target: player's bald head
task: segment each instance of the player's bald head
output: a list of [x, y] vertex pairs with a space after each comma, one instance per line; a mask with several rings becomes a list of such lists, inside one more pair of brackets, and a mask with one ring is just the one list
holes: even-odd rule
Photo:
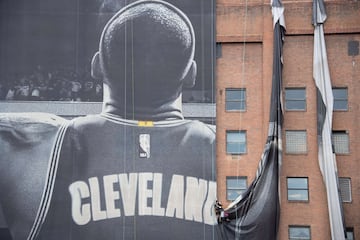
[[172, 89], [181, 87], [182, 81], [186, 76], [194, 63], [193, 61], [194, 53], [194, 34], [192, 26], [189, 20], [180, 10], [165, 2], [154, 0], [145, 0], [136, 2], [127, 6], [114, 15], [104, 28], [100, 42], [99, 53], [99, 63], [104, 81], [112, 87], [126, 88], [131, 91], [130, 86], [137, 91], [148, 91], [152, 89], [156, 86], [160, 90], [168, 91]]

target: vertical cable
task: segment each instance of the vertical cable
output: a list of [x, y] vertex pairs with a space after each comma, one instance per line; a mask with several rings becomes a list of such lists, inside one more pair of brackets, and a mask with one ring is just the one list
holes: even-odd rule
[[[215, 21], [216, 17], [216, 12], [214, 2], [215, 4], [215, 0], [212, 0], [210, 4], [211, 17], [211, 21], [212, 25], [210, 29], [211, 33], [210, 33], [212, 40], [211, 38], [211, 43], [214, 43], [214, 45], [211, 49], [211, 81], [211, 103], [213, 104], [215, 99], [215, 103], [216, 101], [216, 82], [215, 76], [216, 67], [215, 69], [216, 63], [216, 57], [215, 52], [216, 44], [216, 35], [215, 31], [216, 23]], [[211, 159], [212, 157], [211, 165], [212, 163], [211, 170], [211, 175], [212, 173], [211, 180], [213, 181], [217, 181], [216, 173], [217, 167], [216, 169], [216, 164], [217, 160], [216, 155], [217, 148], [216, 145], [216, 131], [215, 133], [215, 140], [213, 145], [212, 143], [212, 154]], [[214, 226], [212, 232], [212, 239], [217, 239], [215, 238], [217, 235], [216, 226]], [[215, 117], [215, 121], [213, 120], [212, 120], [211, 124], [216, 126], [216, 116]], [[216, 200], [219, 197], [215, 196]], [[216, 108], [215, 109], [215, 114], [216, 114]], [[217, 195], [217, 190], [215, 194]], [[216, 106], [216, 102], [215, 105]]]
[[[76, 3], [76, 10], [75, 14], [76, 18], [76, 26], [75, 43], [75, 72], [78, 73], [79, 71], [79, 50], [80, 44], [79, 46], [80, 38], [79, 40], [80, 36], [80, 5], [79, 0], [77, 0]], [[78, 82], [78, 79], [77, 80]]]
[[[242, 89], [244, 86], [245, 79], [246, 77], [245, 68], [246, 48], [246, 44], [247, 24], [248, 4], [248, 0], [245, 0], [245, 8], [243, 24], [243, 39], [242, 58], [241, 73], [240, 88]], [[236, 176], [237, 182], [239, 181], [240, 165], [240, 161], [241, 157], [240, 155], [240, 159], [237, 159], [236, 168]], [[242, 120], [243, 112], [239, 110], [238, 132], [242, 131]], [[247, 140], [247, 134], [246, 136], [246, 152], [248, 147]], [[245, 106], [247, 107], [246, 103], [248, 99], [245, 99]], [[247, 95], [245, 90], [245, 92], [245, 98]], [[236, 210], [236, 216], [237, 214], [238, 213]], [[238, 216], [235, 218], [238, 219]]]
[[[126, 62], [127, 56], [127, 38], [128, 40], [127, 34], [127, 30], [128, 24], [129, 23], [125, 22], [124, 27], [125, 28], [124, 41], [124, 69], [125, 69], [123, 74], [124, 80], [123, 78], [124, 83], [124, 87], [123, 91], [124, 97], [123, 95], [124, 105], [123, 112], [124, 116], [121, 117], [125, 119], [127, 118], [127, 113], [126, 115], [127, 109], [127, 100], [126, 102], [127, 96], [127, 91], [126, 93], [127, 85], [127, 80], [126, 82], [127, 74], [127, 60]], [[126, 173], [126, 162], [127, 148], [123, 146], [123, 173]], [[122, 143], [121, 144], [125, 145], [127, 141], [127, 125], [123, 123], [123, 134], [124, 134]], [[126, 218], [124, 214], [123, 215], [123, 222], [122, 240], [126, 240], [126, 233], [125, 235], [126, 229]], [[127, 5], [127, 1], [125, 0], [125, 6]]]
[[[135, 77], [134, 70], [134, 30], [133, 19], [131, 19], [131, 81], [132, 87], [131, 85], [132, 93], [131, 99], [132, 103], [132, 120], [135, 120], [135, 82], [134, 75]], [[136, 169], [136, 154], [135, 156], [136, 148], [136, 143], [135, 145], [136, 140], [135, 131], [136, 127], [132, 127], [132, 133], [131, 140], [133, 141], [132, 148], [132, 159], [133, 169]], [[135, 240], [137, 239], [136, 230], [137, 226], [136, 225], [136, 215], [134, 215], [134, 232], [133, 239]]]
[[[242, 53], [242, 57], [241, 74], [240, 87], [243, 88], [244, 86], [246, 76], [245, 69], [246, 47], [246, 43], [247, 39], [246, 40], [247, 30], [247, 25], [248, 5], [248, 0], [245, 0], [245, 8], [243, 24], [243, 42]], [[239, 111], [239, 115], [238, 128], [240, 132], [242, 129], [242, 120], [243, 112], [241, 111]], [[237, 182], [239, 179], [240, 161], [237, 161], [236, 172]], [[246, 101], [247, 103], [247, 99], [245, 99], [245, 105], [247, 108]], [[245, 90], [245, 92], [245, 98], [247, 95]], [[246, 140], [246, 145], [247, 143], [247, 138]]]

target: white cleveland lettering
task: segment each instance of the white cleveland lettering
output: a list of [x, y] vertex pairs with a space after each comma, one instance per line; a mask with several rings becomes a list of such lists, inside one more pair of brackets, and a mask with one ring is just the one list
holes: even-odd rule
[[120, 188], [122, 199], [124, 211], [123, 215], [127, 216], [134, 216], [135, 214], [135, 207], [137, 188], [137, 184], [138, 174], [136, 173], [130, 173], [128, 177], [128, 174], [120, 174], [118, 175]]
[[[71, 197], [71, 209], [73, 221], [78, 225], [83, 225], [87, 224], [91, 221], [97, 221], [124, 216], [133, 216], [137, 214], [141, 216], [147, 215], [151, 216], [170, 217], [191, 221], [200, 222], [210, 225], [216, 224], [216, 220], [213, 208], [214, 202], [216, 198], [216, 183], [214, 182], [187, 176], [177, 175], [173, 175], [171, 179], [170, 187], [168, 191], [164, 191], [163, 173], [141, 172], [143, 173], [115, 174], [103, 176], [102, 179], [97, 177], [92, 177], [85, 181], [77, 181], [70, 184], [69, 189]], [[166, 192], [168, 196], [162, 196]], [[162, 202], [162, 198], [164, 198], [166, 202]]]
[[187, 177], [186, 186], [187, 186], [186, 190], [185, 199], [185, 209], [189, 210], [185, 212], [185, 219], [189, 220], [193, 220], [198, 222], [202, 222], [202, 217], [203, 205], [206, 197], [207, 191], [207, 181], [206, 181], [202, 179], [197, 180], [199, 179], [192, 177]]
[[169, 194], [166, 212], [166, 216], [169, 217], [174, 217], [174, 213], [176, 210], [176, 218], [183, 219], [184, 211], [184, 176], [178, 175], [173, 175], [172, 178]]
[[72, 197], [72, 217], [75, 223], [79, 225], [84, 225], [91, 221], [91, 213], [90, 204], [83, 204], [81, 203], [81, 199], [90, 197], [89, 187], [86, 183], [81, 181], [78, 181], [73, 183], [69, 186], [69, 190]]

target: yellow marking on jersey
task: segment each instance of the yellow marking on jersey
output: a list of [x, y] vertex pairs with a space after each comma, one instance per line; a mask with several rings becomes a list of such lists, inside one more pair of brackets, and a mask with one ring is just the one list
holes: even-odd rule
[[145, 127], [153, 127], [154, 126], [154, 122], [152, 121], [138, 121], [138, 126]]

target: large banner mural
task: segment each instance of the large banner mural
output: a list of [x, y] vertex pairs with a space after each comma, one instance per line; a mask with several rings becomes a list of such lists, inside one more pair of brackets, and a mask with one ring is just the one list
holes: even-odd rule
[[[102, 101], [102, 82], [98, 79], [94, 79], [91, 75], [91, 60], [99, 45], [99, 40], [104, 27], [108, 20], [121, 9], [135, 0], [34, 0], [30, 2], [25, 0], [1, 0], [0, 8], [0, 100], [63, 101]], [[184, 102], [213, 102], [213, 76], [215, 31], [214, 21], [215, 1], [195, 0], [169, 0], [168, 2], [178, 8], [190, 19], [195, 35], [195, 50], [194, 55], [198, 68], [195, 87], [188, 89], [184, 89], [183, 98]], [[170, 46], [163, 45], [158, 51], [170, 51]], [[163, 66], [158, 72], [167, 67]], [[140, 39], [144, 42], [148, 39]]]
[[83, 0], [49, 1], [42, 0], [26, 1], [1, 0], [0, 73], [1, 98], [5, 101], [103, 101], [101, 114], [66, 119], [49, 113], [0, 113], [0, 202], [3, 214], [0, 219], [3, 229], [8, 229], [8, 236], [1, 239], [62, 239], [217, 239], [214, 205], [216, 199], [215, 164], [215, 135], [214, 126], [198, 121], [185, 119], [182, 110], [182, 102], [213, 102], [214, 50], [214, 2], [207, 0], [166, 1], [156, 0], [124, 1], [87, 1]]

